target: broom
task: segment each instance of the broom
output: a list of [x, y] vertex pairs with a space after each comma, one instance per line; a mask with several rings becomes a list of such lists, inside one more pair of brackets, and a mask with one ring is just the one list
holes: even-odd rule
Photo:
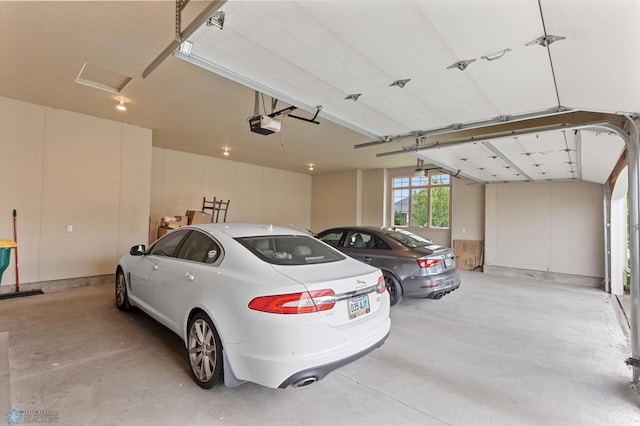
[[14, 240], [16, 244], [15, 251], [15, 270], [16, 280], [15, 291], [14, 293], [0, 294], [0, 299], [12, 298], [33, 295], [41, 294], [45, 293], [41, 289], [24, 291], [21, 292], [19, 286], [18, 246], [17, 245], [18, 242], [17, 237], [17, 212], [15, 208], [13, 211], [13, 222]]

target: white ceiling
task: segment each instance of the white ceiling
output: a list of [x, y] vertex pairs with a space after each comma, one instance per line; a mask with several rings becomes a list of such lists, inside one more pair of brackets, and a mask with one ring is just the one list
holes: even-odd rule
[[605, 183], [623, 151], [625, 144], [619, 136], [603, 132], [568, 130], [541, 132], [474, 142], [438, 149], [420, 151], [414, 155], [426, 161], [480, 182], [491, 183], [571, 180], [583, 180], [598, 183]]
[[[591, 131], [563, 129], [473, 142], [394, 155], [380, 155], [402, 148], [420, 135], [424, 147], [439, 139], [433, 130], [474, 127], [472, 123], [515, 122], [530, 114], [544, 115], [566, 110], [619, 113], [640, 112], [640, 26], [640, 2], [633, 0], [423, 0], [312, 0], [304, 1], [228, 1], [219, 8], [226, 13], [223, 29], [203, 26], [188, 39], [194, 44], [190, 55], [169, 56], [144, 79], [141, 73], [175, 37], [175, 2], [0, 2], [0, 34], [6, 47], [0, 59], [0, 95], [154, 128], [154, 146], [220, 157], [224, 147], [230, 148], [232, 160], [303, 172], [309, 162], [316, 165], [314, 173], [366, 168], [414, 166], [417, 157], [483, 182], [580, 179], [604, 183], [625, 146], [617, 137]], [[254, 111], [254, 88], [279, 100], [276, 110], [291, 104], [301, 109], [294, 114], [310, 118], [321, 104], [320, 126], [281, 115], [282, 132], [267, 136], [250, 133], [247, 119]], [[85, 62], [134, 79], [119, 95], [75, 83], [75, 79]], [[209, 3], [192, 1], [181, 14], [183, 30]], [[546, 47], [526, 44], [546, 34], [567, 37]], [[117, 96], [127, 97], [129, 109], [123, 115], [114, 109]], [[387, 138], [390, 142], [354, 149], [354, 145]], [[473, 60], [464, 71], [450, 66], [462, 60]], [[389, 85], [399, 79], [410, 79], [404, 88]], [[350, 94], [361, 94], [357, 101], [344, 99]], [[270, 102], [260, 108], [272, 113]]]
[[[220, 8], [226, 12], [224, 30], [204, 26], [189, 39], [194, 43], [192, 55], [244, 78], [246, 82], [258, 82], [278, 98], [294, 98], [298, 105], [311, 110], [317, 105], [323, 105], [322, 115], [339, 120], [373, 137], [440, 127], [453, 123], [474, 121], [502, 115], [543, 110], [558, 105], [546, 48], [524, 45], [543, 34], [537, 1], [402, 1], [328, 1], [229, 2]], [[478, 58], [464, 72], [446, 67], [461, 60]], [[490, 61], [478, 59], [507, 48], [513, 49], [500, 60]], [[394, 80], [412, 79], [403, 89], [389, 86]], [[357, 102], [345, 100], [346, 95], [362, 93]]]

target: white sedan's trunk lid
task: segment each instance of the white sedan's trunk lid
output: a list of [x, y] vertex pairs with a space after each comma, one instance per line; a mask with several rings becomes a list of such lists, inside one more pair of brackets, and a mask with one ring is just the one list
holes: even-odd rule
[[382, 303], [382, 296], [377, 290], [378, 284], [382, 276], [380, 270], [348, 258], [342, 261], [333, 262], [334, 267], [329, 268], [327, 263], [302, 265], [273, 265], [274, 269], [280, 273], [303, 284], [309, 292], [329, 289], [333, 291], [336, 302], [332, 309], [320, 312], [327, 323], [333, 326], [338, 326], [361, 321], [374, 314], [380, 307]]

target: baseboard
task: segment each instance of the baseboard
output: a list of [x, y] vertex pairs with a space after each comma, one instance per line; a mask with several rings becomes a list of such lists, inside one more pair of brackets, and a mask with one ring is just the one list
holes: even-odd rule
[[[44, 281], [29, 283], [21, 283], [19, 286], [20, 291], [28, 291], [41, 290], [46, 293], [60, 291], [71, 288], [95, 285], [101, 285], [114, 282], [114, 274], [102, 275], [85, 277], [81, 277], [57, 280]], [[0, 295], [16, 292], [15, 284], [5, 285], [0, 286]]]
[[576, 285], [594, 288], [603, 288], [603, 278], [568, 274], [544, 271], [540, 271], [524, 269], [490, 265], [485, 264], [483, 270], [485, 273], [522, 278], [526, 278], [549, 282]]

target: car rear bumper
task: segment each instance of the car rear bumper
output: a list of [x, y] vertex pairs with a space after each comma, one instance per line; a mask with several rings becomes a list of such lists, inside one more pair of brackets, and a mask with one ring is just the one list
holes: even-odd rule
[[335, 326], [328, 325], [324, 314], [316, 313], [298, 315], [300, 321], [292, 321], [289, 315], [262, 314], [261, 321], [257, 321], [247, 337], [241, 343], [225, 345], [225, 351], [234, 376], [239, 380], [250, 381], [270, 388], [281, 388], [289, 386], [301, 387], [319, 380], [334, 370], [356, 360], [382, 345], [390, 332], [389, 304], [387, 296], [384, 305], [370, 316], [355, 320], [351, 323]]
[[327, 374], [360, 358], [383, 345], [390, 333], [387, 333], [383, 338], [373, 345], [359, 352], [342, 359], [326, 364], [307, 369], [296, 373], [291, 376], [278, 386], [280, 388], [285, 388], [290, 386], [301, 387], [308, 385], [325, 377]]
[[406, 277], [402, 282], [404, 297], [421, 298], [438, 299], [451, 292], [457, 289], [461, 283], [459, 270], [455, 269], [446, 273], [430, 276], [414, 276]]

